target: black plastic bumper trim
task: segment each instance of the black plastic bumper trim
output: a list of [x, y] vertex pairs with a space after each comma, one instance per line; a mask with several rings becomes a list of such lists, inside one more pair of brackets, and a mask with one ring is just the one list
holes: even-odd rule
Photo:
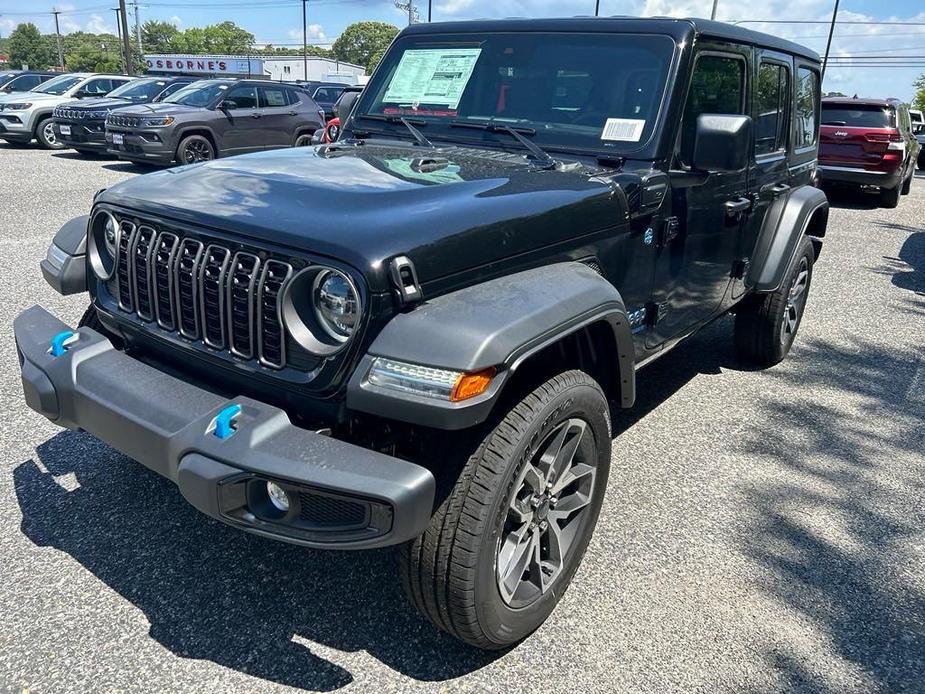
[[[84, 429], [178, 485], [183, 496], [205, 514], [245, 530], [292, 543], [319, 548], [363, 549], [401, 543], [421, 534], [430, 521], [436, 488], [432, 473], [421, 466], [294, 426], [283, 410], [246, 397], [228, 399], [164, 373], [115, 349], [105, 337], [86, 327], [78, 329], [79, 338], [58, 358], [47, 353], [51, 338], [69, 327], [36, 305], [16, 317], [14, 328], [27, 404], [61, 426]], [[263, 527], [251, 527], [223, 516], [218, 507], [218, 486], [227, 476], [250, 473], [350, 497], [359, 497], [389, 505], [393, 513], [391, 529], [375, 537], [342, 540], [305, 539]], [[234, 435], [222, 441], [208, 430], [216, 414], [233, 402], [242, 406]]]

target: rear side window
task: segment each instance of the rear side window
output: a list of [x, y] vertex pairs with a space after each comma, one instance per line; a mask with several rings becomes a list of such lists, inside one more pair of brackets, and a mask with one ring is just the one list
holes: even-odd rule
[[679, 156], [682, 163], [689, 164], [693, 152], [697, 117], [702, 114], [741, 115], [745, 113], [745, 60], [736, 57], [706, 54], [699, 57], [695, 66], [683, 118]]
[[787, 109], [790, 95], [788, 70], [785, 66], [775, 63], [762, 63], [759, 68], [758, 80], [756, 88], [757, 118], [755, 126], [755, 152], [757, 156], [778, 152], [786, 147], [786, 135]]
[[794, 148], [798, 149], [815, 145], [817, 140], [818, 122], [818, 75], [814, 70], [807, 68], [799, 68], [797, 75], [798, 80], [795, 109], [795, 137]]
[[258, 91], [260, 98], [260, 108], [273, 107], [282, 107], [286, 106], [290, 103], [288, 90], [284, 88], [268, 87], [260, 87]]
[[876, 128], [896, 128], [896, 115], [893, 107], [861, 104], [855, 105], [836, 104], [830, 105], [823, 104], [822, 111], [822, 125]]
[[313, 98], [320, 101], [329, 102], [335, 102], [343, 91], [341, 88], [329, 87], [320, 87], [314, 93]]

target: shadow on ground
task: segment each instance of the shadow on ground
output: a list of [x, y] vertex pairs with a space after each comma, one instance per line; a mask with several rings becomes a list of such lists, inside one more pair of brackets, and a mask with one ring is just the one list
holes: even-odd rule
[[[816, 341], [801, 348], [801, 358], [813, 368], [780, 370], [775, 377], [812, 395], [812, 406], [768, 395], [754, 432], [742, 445], [771, 482], [744, 490], [755, 521], [743, 540], [746, 552], [766, 568], [762, 589], [811, 622], [834, 653], [878, 691], [922, 690], [925, 679], [925, 593], [915, 567], [921, 565], [912, 552], [921, 543], [925, 514], [920, 499], [925, 477], [925, 350], [891, 350], [859, 336], [847, 345]], [[790, 645], [770, 649], [767, 657], [789, 690], [840, 692], [811, 666], [815, 657], [828, 658], [828, 654], [788, 652]]]
[[127, 161], [121, 161], [117, 160], [101, 164], [102, 168], [121, 173], [128, 173], [143, 174], [152, 172], [158, 170], [156, 166], [145, 164], [139, 164]]

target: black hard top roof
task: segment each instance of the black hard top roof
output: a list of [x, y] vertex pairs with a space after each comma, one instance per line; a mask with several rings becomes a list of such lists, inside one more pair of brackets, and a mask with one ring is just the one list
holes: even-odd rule
[[611, 17], [580, 17], [549, 19], [514, 18], [497, 20], [472, 20], [466, 21], [414, 24], [402, 31], [402, 35], [437, 33], [475, 33], [535, 31], [542, 32], [635, 33], [666, 34], [678, 41], [690, 40], [698, 36], [723, 39], [771, 49], [804, 57], [817, 62], [821, 59], [817, 53], [806, 47], [791, 41], [731, 24], [698, 18], [636, 17], [615, 16]]

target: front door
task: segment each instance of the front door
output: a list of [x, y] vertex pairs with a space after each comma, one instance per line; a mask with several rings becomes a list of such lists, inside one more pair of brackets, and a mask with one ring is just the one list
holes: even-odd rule
[[262, 149], [261, 139], [262, 115], [255, 86], [243, 84], [229, 89], [224, 98], [224, 103], [230, 107], [221, 110], [226, 120], [223, 124], [221, 140], [218, 144], [222, 154], [235, 154]]
[[[704, 180], [691, 185], [672, 185], [672, 214], [677, 220], [677, 234], [663, 246], [657, 263], [654, 300], [660, 317], [646, 342], [650, 347], [688, 332], [720, 311], [729, 287], [740, 244], [743, 225], [747, 211], [748, 173], [745, 169], [737, 172], [713, 172]], [[703, 43], [696, 57], [672, 169], [691, 170], [697, 117], [702, 114], [744, 115], [748, 113], [747, 92], [750, 48], [727, 45]]]

